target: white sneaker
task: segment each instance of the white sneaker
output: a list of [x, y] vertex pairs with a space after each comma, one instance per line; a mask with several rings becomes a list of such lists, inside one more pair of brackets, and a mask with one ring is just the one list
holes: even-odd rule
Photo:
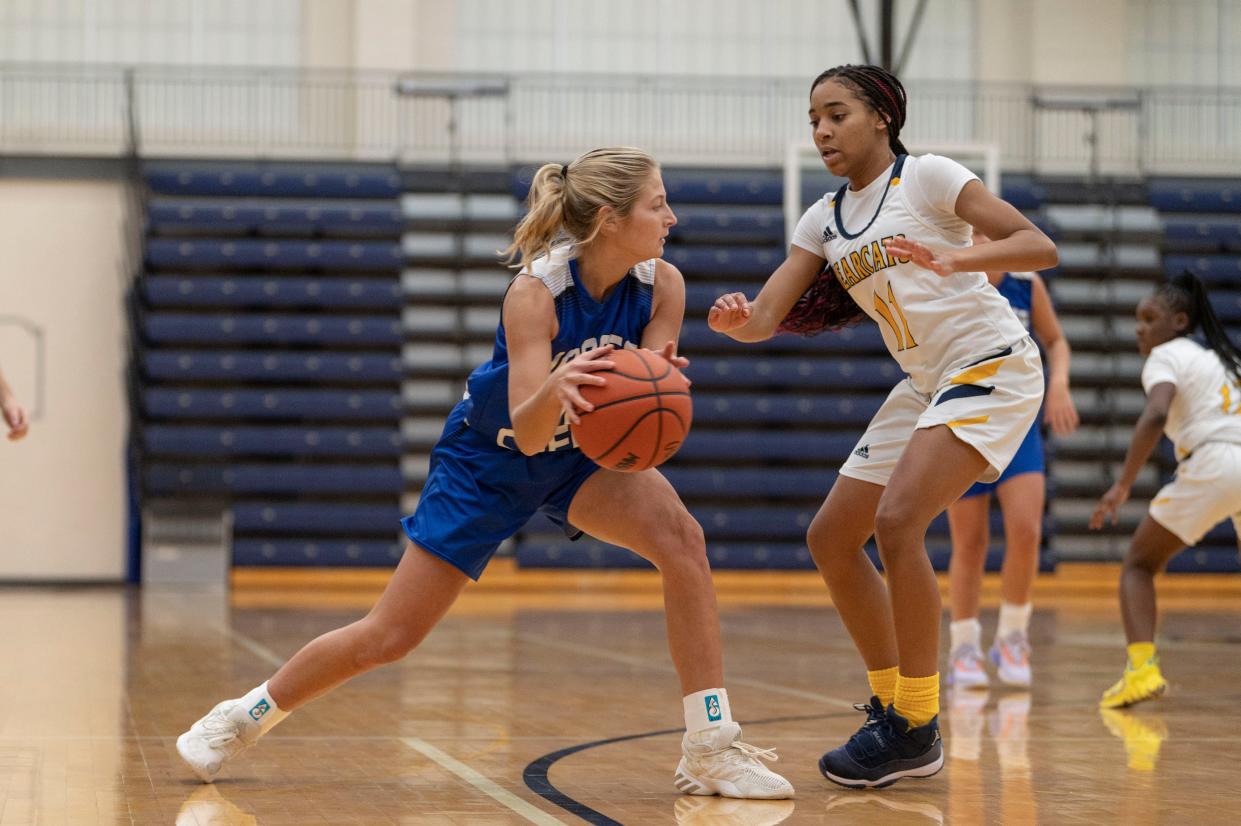
[[241, 718], [245, 714], [239, 710], [239, 700], [226, 700], [216, 706], [177, 739], [177, 750], [182, 758], [200, 779], [207, 783], [212, 782], [224, 763], [250, 747], [257, 741], [260, 729], [258, 724]]
[[756, 799], [780, 799], [794, 797], [793, 787], [786, 779], [767, 768], [759, 759], [774, 761], [778, 759], [773, 749], [761, 749], [740, 741], [741, 728], [737, 723], [731, 722], [703, 731], [684, 735], [682, 744], [683, 756], [674, 775], [674, 784], [682, 793], [696, 795], [719, 795], [724, 797]]
[[989, 685], [989, 679], [986, 671], [982, 652], [977, 646], [966, 643], [958, 646], [950, 654], [949, 661], [949, 670], [946, 681], [951, 687], [959, 689], [984, 688]]
[[716, 797], [680, 796], [674, 804], [674, 816], [678, 826], [776, 826], [789, 818], [795, 809], [795, 802], [789, 799], [771, 800], [740, 800]]
[[1002, 639], [997, 637], [989, 652], [990, 658], [995, 665], [999, 680], [1006, 685], [1018, 687], [1029, 687], [1031, 683], [1030, 648], [1027, 636], [1019, 631], [1014, 631]]

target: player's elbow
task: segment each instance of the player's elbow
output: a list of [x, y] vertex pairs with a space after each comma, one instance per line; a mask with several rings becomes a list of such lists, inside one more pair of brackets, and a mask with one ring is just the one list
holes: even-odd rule
[[1040, 266], [1036, 269], [1049, 269], [1058, 265], [1059, 261], [1058, 251], [1054, 242], [1044, 234], [1040, 232], [1039, 237], [1040, 250], [1039, 248]]

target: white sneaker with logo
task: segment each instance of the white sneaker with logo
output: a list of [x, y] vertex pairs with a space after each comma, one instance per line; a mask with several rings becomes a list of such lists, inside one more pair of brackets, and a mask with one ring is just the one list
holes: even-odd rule
[[990, 682], [986, 671], [982, 653], [979, 647], [966, 643], [958, 646], [950, 653], [949, 672], [947, 676], [947, 683], [952, 687], [957, 689], [986, 688]]
[[674, 784], [682, 793], [696, 795], [719, 795], [724, 797], [752, 799], [780, 799], [794, 797], [793, 787], [786, 779], [767, 768], [760, 760], [778, 760], [774, 749], [761, 749], [740, 741], [741, 728], [736, 722], [730, 722], [703, 731], [684, 735], [682, 744], [683, 756], [674, 775]]
[[990, 657], [996, 668], [998, 678], [1005, 685], [1024, 688], [1031, 686], [1030, 647], [1027, 636], [1019, 631], [1014, 631], [1004, 637], [995, 639], [990, 650]]
[[203, 782], [211, 783], [225, 762], [241, 753], [257, 742], [260, 731], [259, 724], [249, 719], [241, 709], [239, 700], [227, 700], [220, 703], [177, 739], [176, 747], [181, 757]]

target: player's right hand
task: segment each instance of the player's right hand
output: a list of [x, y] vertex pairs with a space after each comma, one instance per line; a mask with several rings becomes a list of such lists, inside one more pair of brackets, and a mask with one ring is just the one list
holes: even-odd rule
[[14, 398], [4, 398], [0, 403], [0, 414], [9, 428], [8, 439], [12, 441], [18, 441], [26, 435], [29, 425], [29, 419], [24, 409]]
[[603, 377], [595, 374], [596, 371], [609, 370], [616, 364], [608, 358], [614, 350], [612, 344], [582, 353], [551, 373], [548, 380], [557, 399], [561, 406], [566, 421], [575, 425], [580, 424], [579, 412], [589, 412], [595, 408], [581, 395], [580, 386], [584, 384], [605, 385], [607, 380]]
[[722, 296], [716, 300], [709, 311], [708, 322], [710, 328], [714, 331], [720, 333], [726, 333], [743, 326], [749, 321], [752, 313], [751, 304], [743, 293], [730, 293]]

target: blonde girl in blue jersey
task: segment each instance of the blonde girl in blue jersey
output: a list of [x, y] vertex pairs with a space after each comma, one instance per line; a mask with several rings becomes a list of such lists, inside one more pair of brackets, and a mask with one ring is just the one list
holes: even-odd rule
[[[849, 183], [812, 206], [799, 222], [789, 254], [752, 302], [739, 292], [719, 297], [709, 312], [710, 327], [743, 342], [767, 339], [780, 329], [807, 333], [851, 323], [867, 315], [877, 322], [890, 352], [909, 377], [894, 388], [844, 466], [808, 532], [807, 542], [836, 606], [865, 663], [873, 695], [866, 724], [844, 745], [825, 754], [818, 765], [827, 779], [850, 787], [885, 786], [901, 778], [936, 774], [944, 762], [938, 728], [940, 595], [924, 545], [928, 524], [977, 480], [992, 481], [1004, 470], [1036, 415], [1044, 392], [1038, 351], [1008, 303], [986, 284], [986, 271], [1033, 271], [1053, 266], [1058, 260], [1054, 244], [1016, 209], [990, 193], [972, 173], [945, 157], [908, 155], [898, 136], [906, 118], [906, 95], [898, 79], [879, 67], [849, 65], [827, 70], [811, 83], [809, 117], [813, 137], [826, 168]], [[886, 573], [886, 583], [862, 550], [873, 533]], [[970, 246], [973, 227], [993, 240], [989, 244]]]
[[593, 150], [565, 165], [545, 164], [532, 179], [528, 212], [516, 229], [509, 259], [524, 262], [505, 295], [493, 358], [470, 375], [467, 397], [455, 407], [431, 456], [431, 469], [415, 513], [402, 521], [410, 542], [382, 597], [365, 618], [311, 641], [266, 681], [239, 699], [223, 701], [177, 740], [178, 752], [200, 778], [210, 783], [225, 762], [250, 746], [295, 709], [358, 674], [398, 660], [414, 649], [441, 619], [472, 577], [477, 580], [499, 544], [525, 525], [535, 512], [543, 512], [574, 538], [584, 533], [629, 549], [653, 563], [662, 575], [669, 646], [682, 688], [686, 730], [673, 783], [684, 794], [779, 798], [792, 796], [792, 785], [759, 762], [775, 754], [743, 743], [724, 691], [717, 610], [703, 533], [664, 476], [654, 469], [628, 474], [601, 469], [573, 446], [566, 424], [592, 408], [580, 394], [581, 385], [605, 383], [597, 372], [613, 366], [608, 357], [616, 346], [651, 348], [679, 367], [689, 363], [675, 354], [686, 300], [682, 274], [661, 258], [669, 230], [675, 223], [656, 161], [640, 150], [621, 147]]
[[[1146, 360], [1140, 377], [1148, 400], [1137, 422], [1119, 479], [1102, 497], [1091, 517], [1090, 528], [1098, 529], [1115, 520], [1143, 466], [1165, 432], [1174, 444], [1178, 463], [1175, 479], [1156, 492], [1124, 558], [1119, 591], [1121, 612], [1128, 645], [1126, 665], [1120, 679], [1103, 694], [1099, 704], [1105, 709], [1121, 708], [1161, 696], [1167, 688], [1154, 643], [1157, 616], [1154, 578], [1181, 549], [1197, 544], [1212, 527], [1229, 518], [1241, 538], [1241, 351], [1228, 335], [1214, 311], [1202, 282], [1188, 271], [1161, 285], [1137, 306], [1136, 342]], [[1200, 330], [1205, 345], [1190, 336]]]

